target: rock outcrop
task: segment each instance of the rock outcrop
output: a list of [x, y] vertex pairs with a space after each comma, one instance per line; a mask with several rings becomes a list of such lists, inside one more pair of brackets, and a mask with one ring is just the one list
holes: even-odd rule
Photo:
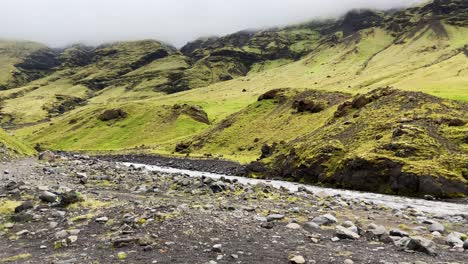
[[[285, 178], [315, 183], [319, 182], [337, 187], [417, 196], [427, 194], [439, 197], [468, 196], [468, 183], [464, 176], [467, 169], [468, 157], [464, 144], [464, 134], [468, 133], [468, 128], [464, 122], [468, 109], [466, 104], [454, 102], [449, 103], [442, 99], [421, 93], [405, 92], [389, 88], [382, 88], [363, 95], [357, 95], [352, 99], [340, 104], [334, 116], [322, 127], [313, 132], [279, 148], [266, 163], [270, 169], [264, 175], [274, 177]], [[454, 123], [461, 126], [451, 126], [451, 120], [459, 120]]]

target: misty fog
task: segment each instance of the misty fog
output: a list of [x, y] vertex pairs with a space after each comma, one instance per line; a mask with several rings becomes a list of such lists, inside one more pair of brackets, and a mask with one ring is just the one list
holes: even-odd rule
[[236, 0], [229, 1], [211, 0], [58, 0], [3, 0], [0, 12], [0, 39], [14, 39], [38, 41], [56, 47], [79, 42], [92, 45], [119, 40], [149, 39], [158, 39], [180, 47], [187, 42], [201, 36], [222, 35], [245, 29], [279, 26], [306, 21], [316, 18], [338, 17], [350, 9], [357, 8], [390, 9], [417, 4], [421, 0], [330, 0], [326, 1], [318, 0]]

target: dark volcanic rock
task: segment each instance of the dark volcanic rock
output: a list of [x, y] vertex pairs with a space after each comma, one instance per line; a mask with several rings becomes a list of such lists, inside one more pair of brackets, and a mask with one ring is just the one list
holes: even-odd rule
[[184, 114], [199, 122], [210, 125], [211, 123], [207, 114], [203, 109], [201, 106], [191, 105], [185, 104], [181, 105], [177, 104], [172, 107], [173, 111], [177, 114]]
[[361, 9], [363, 10], [353, 10], [347, 13], [344, 18], [341, 24], [341, 27], [343, 31], [344, 36], [348, 36], [360, 30], [361, 30], [373, 27], [380, 26], [384, 19], [382, 16], [371, 10]]
[[175, 151], [178, 153], [188, 153], [190, 152], [189, 147], [190, 149], [191, 143], [189, 142], [180, 142], [182, 143], [178, 143], [175, 147]]
[[49, 49], [41, 49], [35, 52], [34, 52], [25, 58], [24, 57], [23, 61], [15, 65], [15, 67], [21, 68], [25, 70], [32, 71], [38, 70], [39, 71], [48, 71], [55, 67], [59, 66], [60, 62], [57, 58], [57, 54], [53, 51]]
[[62, 63], [63, 66], [68, 67], [81, 67], [87, 65], [91, 63], [93, 58], [94, 52], [93, 53], [94, 48], [83, 45], [73, 45], [63, 51], [59, 58]]
[[59, 206], [62, 207], [66, 207], [74, 203], [81, 201], [81, 198], [78, 193], [74, 191], [69, 191], [71, 192], [67, 192], [60, 195], [60, 199]]
[[111, 110], [106, 110], [99, 115], [98, 118], [99, 120], [103, 121], [107, 121], [119, 119], [123, 119], [123, 118], [127, 117], [128, 114], [124, 111], [121, 109], [109, 109]]
[[259, 96], [258, 101], [268, 100], [275, 99], [279, 101], [283, 101], [287, 98], [284, 94], [284, 91], [285, 93], [287, 89], [283, 89], [279, 88], [281, 89], [274, 89], [267, 92]]
[[326, 105], [320, 102], [314, 101], [316, 100], [300, 99], [302, 100], [298, 100], [293, 103], [293, 108], [297, 110], [299, 112], [305, 112], [316, 113], [320, 112], [325, 109]]
[[31, 201], [27, 201], [25, 202], [24, 202], [19, 206], [15, 208], [15, 213], [20, 213], [27, 210], [31, 209], [35, 206], [34, 205]]

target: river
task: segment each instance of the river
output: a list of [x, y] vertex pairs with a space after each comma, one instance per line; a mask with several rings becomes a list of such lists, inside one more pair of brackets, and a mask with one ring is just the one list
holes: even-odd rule
[[290, 182], [285, 181], [256, 179], [218, 174], [206, 172], [165, 167], [133, 163], [124, 162], [120, 164], [127, 166], [132, 166], [139, 168], [144, 167], [146, 170], [172, 174], [185, 174], [191, 177], [201, 177], [203, 176], [215, 179], [219, 179], [222, 177], [232, 180], [236, 179], [239, 183], [247, 185], [253, 185], [261, 183], [268, 184], [275, 188], [285, 188], [290, 191], [297, 191], [299, 187], [303, 187], [314, 193], [324, 192], [331, 196], [338, 195], [346, 199], [355, 199], [367, 202], [372, 202], [376, 204], [384, 205], [391, 208], [398, 209], [408, 208], [408, 206], [420, 211], [436, 215], [464, 215], [468, 216], [468, 204], [437, 201], [430, 201], [422, 199], [412, 198], [400, 196], [388, 195], [340, 189], [327, 188]]

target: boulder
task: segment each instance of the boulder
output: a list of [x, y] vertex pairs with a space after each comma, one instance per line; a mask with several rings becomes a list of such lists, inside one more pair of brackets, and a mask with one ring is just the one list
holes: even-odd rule
[[286, 228], [291, 229], [301, 229], [301, 226], [299, 224], [295, 223], [288, 223], [290, 224], [286, 225]]
[[336, 227], [336, 236], [341, 239], [349, 239], [356, 240], [360, 238], [360, 236], [356, 233], [351, 230], [339, 225], [337, 226]]
[[226, 190], [226, 184], [224, 182], [220, 181], [216, 181], [216, 182], [211, 183], [209, 186], [213, 193], [218, 193], [222, 192]]
[[271, 214], [267, 216], [267, 220], [268, 222], [281, 220], [284, 219], [285, 216], [281, 214]]
[[48, 191], [44, 191], [39, 197], [42, 201], [49, 203], [53, 203], [57, 201], [57, 195]]
[[324, 225], [331, 225], [337, 223], [337, 220], [333, 215], [329, 214], [324, 214], [326, 215], [319, 216], [314, 218], [312, 221], [313, 222], [319, 225], [319, 226]]
[[48, 161], [52, 161], [56, 160], [57, 157], [56, 156], [53, 152], [49, 151], [45, 151], [41, 153], [40, 153], [38, 158], [40, 159], [38, 160]]
[[313, 222], [308, 222], [304, 225], [304, 229], [310, 232], [317, 231], [315, 230], [320, 229], [320, 227], [317, 223]]
[[74, 203], [81, 201], [81, 197], [80, 196], [77, 192], [73, 191], [69, 191], [71, 192], [67, 192], [60, 195], [60, 201], [59, 206], [62, 207], [66, 207]]
[[302, 264], [306, 263], [306, 262], [304, 258], [305, 257], [299, 256], [292, 256], [289, 260], [290, 263], [293, 264]]
[[324, 110], [326, 106], [324, 103], [313, 100], [305, 99], [300, 99], [293, 102], [293, 108], [297, 110], [297, 112], [301, 113], [303, 112], [316, 113], [320, 112]]
[[105, 122], [106, 121], [107, 121], [126, 118], [128, 115], [126, 112], [121, 109], [110, 109], [102, 112], [98, 117], [98, 119]]
[[28, 201], [24, 202], [19, 206], [15, 208], [15, 213], [19, 213], [33, 208], [34, 206], [32, 202], [31, 201]]
[[404, 247], [404, 249], [409, 250], [421, 252], [431, 255], [436, 255], [435, 251], [436, 247], [434, 242], [428, 239], [421, 237], [417, 236], [415, 237], [406, 237], [401, 239], [400, 245]]
[[258, 97], [258, 101], [269, 100], [276, 99], [280, 101], [282, 101], [286, 99], [286, 97], [284, 94], [286, 91], [286, 89], [274, 89], [269, 91], [268, 91]]
[[392, 236], [399, 237], [409, 237], [409, 234], [406, 232], [399, 229], [394, 229], [390, 230], [390, 232], [391, 237]]
[[462, 240], [463, 234], [462, 234], [458, 232], [453, 232], [449, 234], [446, 239], [446, 243], [452, 247], [462, 247], [464, 243]]
[[445, 227], [440, 223], [438, 222], [434, 222], [430, 225], [429, 230], [431, 232], [439, 232], [441, 233], [445, 231]]

